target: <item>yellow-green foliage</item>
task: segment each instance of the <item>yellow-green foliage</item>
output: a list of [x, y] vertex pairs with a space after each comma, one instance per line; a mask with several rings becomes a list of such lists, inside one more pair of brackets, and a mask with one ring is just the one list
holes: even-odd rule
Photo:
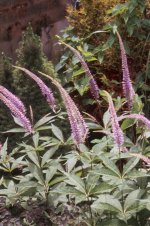
[[[130, 70], [133, 77], [140, 71], [145, 72], [147, 63], [148, 52], [150, 47], [149, 36], [150, 23], [149, 20], [149, 12], [150, 4], [149, 0], [141, 0], [143, 1], [135, 0], [81, 0], [79, 9], [77, 10], [72, 7], [68, 7], [68, 20], [70, 24], [74, 29], [75, 34], [81, 38], [88, 37], [91, 33], [99, 30], [103, 30], [107, 25], [113, 23], [117, 24], [119, 32], [122, 36], [127, 52]], [[92, 65], [92, 69], [94, 67], [96, 72], [104, 74], [103, 78], [110, 80], [114, 79], [118, 80], [118, 75], [120, 78], [120, 72], [119, 68], [120, 62], [119, 55], [118, 40], [116, 39], [113, 44], [114, 45], [107, 46], [104, 52], [104, 59], [101, 65]], [[86, 41], [94, 47], [99, 46], [105, 49], [105, 44], [107, 44], [109, 33], [103, 33], [99, 34], [95, 34], [91, 36]], [[115, 7], [120, 13], [113, 13], [115, 12], [110, 10]], [[121, 10], [118, 7], [123, 6]], [[127, 3], [127, 7], [125, 6]]]
[[[118, 4], [124, 3], [127, 1], [123, 0], [81, 0], [79, 10], [76, 10], [71, 6], [68, 7], [68, 16], [67, 18], [74, 31], [76, 35], [82, 38], [88, 37], [91, 33], [99, 30], [103, 30], [103, 27], [107, 25], [110, 22], [114, 20], [114, 17], [108, 14], [107, 12]], [[93, 72], [97, 74], [101, 74], [99, 78], [103, 85], [108, 85], [109, 82], [110, 84], [109, 77], [107, 80], [107, 76], [110, 76], [110, 70], [111, 72], [111, 77], [115, 79], [116, 68], [120, 68], [117, 66], [120, 65], [120, 60], [118, 63], [118, 57], [116, 51], [116, 47], [114, 46], [110, 48], [107, 48], [107, 51], [105, 51], [105, 55], [103, 63], [100, 65], [99, 63], [92, 65], [93, 71]], [[105, 33], [100, 33], [102, 34], [97, 34], [93, 35], [89, 38], [86, 41], [94, 46], [104, 45], [109, 36], [109, 34]]]
[[[67, 11], [68, 11], [68, 15], [69, 14], [67, 18], [71, 26], [74, 27], [76, 34], [81, 37], [84, 37], [88, 35], [96, 30], [102, 29], [103, 27], [110, 19], [107, 14], [107, 10], [108, 10], [116, 5], [120, 3], [127, 2], [124, 0], [82, 0], [80, 4], [80, 6], [79, 10], [74, 10], [74, 8], [70, 6]], [[99, 41], [93, 39], [94, 42]]]

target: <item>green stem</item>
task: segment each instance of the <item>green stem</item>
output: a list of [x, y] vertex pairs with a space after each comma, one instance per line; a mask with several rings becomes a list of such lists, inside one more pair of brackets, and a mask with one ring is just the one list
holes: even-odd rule
[[[86, 182], [87, 181], [83, 180], [84, 181], [85, 189], [87, 196], [87, 201], [90, 215], [91, 221], [91, 226], [94, 226], [93, 216], [91, 207], [90, 202], [90, 201], [87, 190]], [[81, 166], [82, 170], [82, 175], [84, 178], [84, 172], [83, 165]]]

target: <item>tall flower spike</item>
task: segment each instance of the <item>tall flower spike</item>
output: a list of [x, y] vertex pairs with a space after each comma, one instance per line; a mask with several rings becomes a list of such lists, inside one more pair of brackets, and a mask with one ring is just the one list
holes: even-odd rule
[[71, 128], [74, 141], [77, 146], [79, 146], [79, 144], [81, 144], [85, 142], [86, 137], [88, 133], [88, 129], [86, 124], [83, 118], [74, 102], [67, 92], [61, 85], [60, 83], [59, 83], [55, 80], [49, 76], [45, 74], [40, 72], [43, 75], [52, 81], [56, 86], [59, 90], [65, 106], [67, 111], [68, 116]]
[[118, 146], [119, 147], [121, 147], [123, 145], [124, 141], [123, 133], [119, 125], [118, 119], [114, 106], [112, 99], [108, 92], [105, 91], [105, 93], [108, 99], [109, 107], [110, 116], [111, 116], [112, 129], [115, 142]]
[[[69, 119], [72, 131], [72, 133], [74, 140], [78, 147], [79, 143], [80, 144], [85, 142], [85, 139], [87, 135], [88, 131], [88, 129], [84, 120], [79, 111], [77, 107], [69, 95], [63, 87], [55, 80], [49, 76], [45, 74], [40, 72], [43, 75], [52, 81], [58, 88], [60, 92], [64, 103], [67, 110], [67, 112]], [[40, 85], [42, 84], [43, 87], [43, 83], [44, 84], [41, 79], [40, 79], [34, 74], [28, 70], [24, 68], [19, 67], [15, 67], [20, 69], [23, 71], [33, 78], [35, 80], [36, 78], [36, 82], [40, 80]], [[44, 87], [45, 89], [45, 86]]]
[[83, 69], [84, 69], [86, 74], [89, 77], [90, 81], [89, 79], [89, 84], [90, 90], [93, 96], [96, 100], [99, 98], [99, 89], [97, 84], [93, 76], [90, 71], [89, 67], [88, 66], [84, 60], [82, 56], [76, 49], [69, 45], [61, 41], [60, 43], [63, 44], [69, 48], [79, 60], [81, 64]]
[[13, 103], [21, 112], [25, 114], [26, 112], [25, 106], [24, 105], [20, 99], [16, 96], [13, 94], [8, 90], [4, 87], [0, 85], [0, 93], [1, 93]]
[[41, 91], [43, 96], [46, 98], [47, 102], [52, 109], [55, 109], [55, 99], [52, 92], [50, 88], [46, 86], [46, 84], [38, 77], [33, 73], [26, 69], [21, 67], [15, 66], [15, 68], [17, 68], [23, 71], [31, 78], [36, 82], [39, 87]]
[[66, 108], [69, 120], [71, 127], [72, 133], [74, 140], [77, 145], [84, 143], [88, 132], [88, 129], [84, 120], [77, 107], [67, 92], [58, 82], [54, 81], [54, 83], [58, 88], [60, 92], [64, 103]]
[[119, 121], [120, 120], [128, 118], [133, 119], [138, 119], [136, 120], [140, 121], [147, 126], [148, 129], [150, 129], [150, 120], [149, 120], [144, 116], [140, 114], [129, 114], [131, 115], [126, 115], [119, 117]]
[[123, 91], [124, 95], [126, 98], [128, 105], [129, 109], [131, 109], [133, 103], [133, 99], [135, 95], [135, 93], [131, 82], [130, 75], [128, 67], [127, 59], [125, 50], [123, 42], [121, 37], [119, 33], [117, 31], [117, 34], [119, 41], [121, 53], [122, 64], [123, 78]]
[[26, 132], [31, 133], [32, 133], [32, 129], [31, 124], [29, 120], [15, 105], [6, 97], [2, 94], [0, 94], [0, 99], [10, 110], [12, 114], [13, 115], [17, 118], [24, 128]]

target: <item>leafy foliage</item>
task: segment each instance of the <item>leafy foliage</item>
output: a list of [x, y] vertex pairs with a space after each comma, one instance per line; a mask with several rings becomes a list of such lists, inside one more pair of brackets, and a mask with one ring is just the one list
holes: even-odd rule
[[[83, 75], [84, 71], [79, 68], [78, 59], [74, 56], [70, 59], [70, 53], [66, 52], [56, 66], [57, 73], [65, 69], [65, 76], [58, 75], [60, 80], [51, 78], [56, 74], [49, 71], [49, 63], [45, 62], [47, 66], [44, 71], [45, 61], [38, 38], [33, 33], [29, 27], [19, 50], [19, 57], [17, 66], [24, 67], [35, 72], [41, 70], [40, 76], [50, 79], [60, 91], [67, 111], [65, 113], [61, 108], [61, 101], [58, 105], [59, 111], [49, 113], [39, 118], [38, 106], [43, 107], [43, 100], [37, 99], [39, 106], [33, 105], [33, 113], [38, 115], [32, 123], [32, 134], [26, 133], [20, 122], [14, 116], [14, 120], [18, 127], [7, 130], [4, 134], [23, 134], [14, 148], [9, 145], [9, 138], [4, 141], [0, 146], [0, 208], [1, 212], [0, 225], [37, 225], [92, 226], [148, 226], [150, 222], [150, 155], [149, 143], [150, 139], [150, 120], [144, 116], [146, 106], [144, 101], [145, 96], [141, 96], [137, 94], [139, 84], [134, 83], [136, 88], [130, 109], [126, 107], [127, 99], [123, 98], [121, 89], [118, 90], [118, 83], [113, 81], [114, 89], [110, 87], [112, 80], [105, 83], [107, 92], [101, 89], [99, 99], [95, 101], [89, 94], [87, 86], [81, 87], [89, 83]], [[101, 32], [109, 39], [104, 41], [100, 40], [97, 47], [93, 44], [86, 43], [84, 37], [79, 38], [71, 35], [72, 30], [68, 30], [64, 35], [62, 40], [77, 48], [89, 65], [91, 72], [96, 74], [98, 66], [98, 52], [96, 48], [104, 48], [102, 52], [108, 51], [108, 57], [110, 48], [116, 40], [116, 30], [119, 30], [121, 36], [126, 33], [127, 42], [132, 43], [131, 57], [137, 44], [148, 45], [146, 37], [148, 24], [145, 29], [141, 21], [148, 23], [147, 19], [143, 20], [143, 15], [148, 3], [139, 1], [129, 0], [116, 5], [116, 1], [111, 1], [113, 7], [104, 13], [110, 16], [110, 22], [106, 28], [103, 24], [103, 32], [98, 31], [89, 38], [91, 43], [95, 34], [98, 39]], [[25, 100], [26, 104], [30, 104], [28, 97], [30, 96], [35, 99], [34, 87], [19, 70], [14, 71], [14, 85], [19, 84], [18, 93]], [[86, 22], [82, 21], [79, 12], [85, 12], [85, 7], [89, 10], [92, 4], [99, 5], [105, 10], [110, 6], [109, 1], [88, 1], [89, 5], [83, 0], [79, 11], [73, 11], [74, 15], [79, 14], [79, 22]], [[88, 128], [89, 132], [86, 141], [76, 143], [69, 129], [67, 115], [68, 113], [70, 124], [75, 128], [74, 132], [84, 137], [84, 128]], [[116, 70], [120, 71], [119, 57], [110, 58], [111, 64], [119, 66]], [[87, 108], [85, 112], [80, 114], [78, 108], [66, 91], [75, 94], [73, 98], [81, 110]], [[96, 6], [87, 16], [87, 26], [84, 31], [89, 35], [88, 15], [95, 15]], [[31, 43], [35, 48], [36, 57], [29, 57]], [[102, 58], [100, 68], [108, 63], [109, 68], [109, 62], [104, 63]], [[121, 143], [116, 140], [121, 133]], [[123, 67], [124, 71], [128, 66], [127, 61]], [[117, 52], [118, 44], [112, 48]], [[94, 107], [98, 111], [94, 116]], [[88, 109], [89, 104], [93, 104], [92, 108]], [[60, 85], [60, 81], [67, 91]], [[144, 93], [141, 88], [139, 94]], [[77, 89], [82, 97], [81, 101]], [[137, 35], [138, 30], [142, 37]], [[99, 78], [95, 76], [99, 84]], [[81, 118], [83, 113], [85, 119]], [[138, 29], [134, 24], [139, 25]], [[113, 64], [113, 59], [117, 62]], [[43, 74], [48, 72], [50, 75]]]
[[[89, 1], [83, 0], [79, 2], [80, 6], [78, 10], [71, 7], [68, 8], [68, 17], [71, 27], [67, 28], [61, 37], [61, 40], [69, 45], [78, 49], [82, 54], [87, 62], [92, 74], [95, 78], [101, 89], [109, 89], [110, 92], [114, 92], [116, 96], [121, 95], [120, 84], [122, 80], [121, 75], [119, 54], [119, 43], [116, 36], [113, 32], [113, 27], [117, 26], [118, 30], [123, 36], [124, 45], [127, 53], [129, 65], [129, 70], [131, 73], [132, 77], [135, 81], [134, 85], [139, 94], [144, 96], [147, 95], [147, 98], [142, 98], [149, 104], [149, 93], [147, 85], [149, 81], [148, 77], [149, 65], [149, 11], [149, 0], [139, 1], [132, 0], [124, 1], [101, 1], [103, 0]], [[88, 81], [84, 74], [84, 72], [81, 68], [77, 59], [66, 49], [65, 53], [56, 67], [62, 81], [69, 89], [70, 93], [76, 96], [77, 101], [83, 106], [83, 110], [90, 113], [93, 108], [93, 116], [99, 119], [99, 111], [97, 111], [97, 106], [93, 102], [87, 88]], [[145, 111], [147, 115], [150, 108], [145, 108]], [[80, 96], [82, 96], [82, 103], [80, 103]], [[61, 76], [62, 70], [65, 76]], [[101, 105], [105, 108], [105, 104]]]

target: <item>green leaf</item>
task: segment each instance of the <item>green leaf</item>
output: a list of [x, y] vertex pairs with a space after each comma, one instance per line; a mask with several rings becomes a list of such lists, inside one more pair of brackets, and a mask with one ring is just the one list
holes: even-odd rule
[[99, 157], [101, 158], [105, 166], [118, 176], [120, 179], [121, 175], [120, 172], [117, 167], [113, 162], [114, 161], [112, 161], [107, 158], [103, 156]]
[[135, 178], [139, 178], [146, 177], [148, 176], [145, 172], [139, 171], [135, 169], [131, 169], [133, 170], [129, 172], [125, 177], [130, 179], [133, 178], [131, 179]]
[[140, 97], [136, 94], [134, 97], [133, 101], [132, 112], [133, 113], [140, 113], [141, 112], [143, 108], [143, 104]]
[[63, 143], [64, 142], [64, 138], [62, 132], [58, 127], [53, 124], [52, 125], [52, 131], [55, 136]]
[[135, 25], [128, 25], [127, 28], [127, 30], [130, 36], [132, 36], [135, 28]]
[[107, 195], [100, 195], [98, 199], [92, 204], [92, 208], [96, 210], [105, 210], [109, 212], [109, 211], [111, 212], [115, 212], [120, 213], [118, 212], [123, 212], [123, 210], [121, 204], [118, 200], [118, 199], [115, 198], [111, 195], [105, 194]]
[[81, 96], [89, 89], [88, 83], [89, 85], [89, 77], [87, 76], [82, 76], [81, 78], [74, 81], [75, 88], [76, 88]]
[[135, 123], [136, 120], [132, 119], [125, 119], [122, 124], [121, 127], [122, 130], [126, 130], [128, 128], [132, 127]]
[[136, 207], [138, 210], [138, 202], [142, 195], [143, 195], [144, 191], [139, 189], [138, 190], [132, 191], [127, 197], [124, 203], [124, 210], [125, 212], [131, 210], [131, 208]]
[[137, 164], [139, 162], [139, 158], [131, 158], [123, 168], [123, 172], [122, 175], [123, 177], [129, 173]]
[[93, 195], [98, 195], [103, 193], [110, 192], [113, 188], [114, 190], [114, 186], [108, 184], [104, 182], [101, 182], [101, 183], [97, 185], [91, 190], [90, 194]]
[[107, 140], [102, 140], [97, 143], [97, 144], [92, 147], [92, 150], [95, 154], [100, 155], [102, 154], [100, 153], [103, 153], [108, 147], [109, 138], [105, 139]]
[[66, 167], [69, 174], [70, 173], [76, 164], [78, 160], [76, 156], [70, 156], [72, 157], [68, 159], [66, 163]]
[[54, 118], [56, 118], [56, 116], [49, 116], [47, 115], [45, 116], [37, 122], [34, 126], [35, 129], [49, 122], [53, 121]]
[[28, 151], [27, 154], [31, 161], [32, 159], [33, 163], [35, 163], [39, 168], [40, 166], [40, 164], [38, 156], [36, 152], [37, 151]]
[[80, 153], [81, 151], [83, 156], [85, 154], [83, 153], [88, 153], [89, 151], [88, 147], [84, 144], [80, 144], [79, 147]]
[[68, 180], [66, 180], [66, 183], [70, 185], [75, 186], [75, 188], [79, 191], [84, 194], [86, 194], [85, 186], [82, 179], [76, 175], [72, 174], [64, 173], [66, 176]]
[[12, 195], [13, 193], [16, 194], [16, 190], [15, 183], [12, 181], [10, 181], [8, 185], [8, 192], [9, 190]]
[[14, 160], [13, 159], [13, 164], [11, 166], [11, 171], [12, 171], [17, 168], [20, 166], [18, 165], [25, 163], [21, 160], [23, 160], [24, 156], [22, 156], [18, 158]]
[[118, 175], [115, 174], [117, 173], [115, 173], [111, 170], [107, 168], [102, 167], [104, 168], [99, 168], [97, 167], [95, 171], [95, 173], [97, 173], [99, 175], [106, 176], [110, 176], [110, 178], [113, 177], [118, 178]]
[[75, 78], [84, 73], [85, 73], [85, 70], [82, 68], [81, 68], [78, 70], [73, 72], [73, 73], [72, 77]]
[[33, 136], [33, 140], [35, 148], [39, 147], [38, 146], [39, 140], [39, 133], [35, 133]]
[[57, 165], [55, 166], [50, 166], [46, 171], [46, 181], [48, 184], [50, 180], [51, 182], [52, 177], [53, 178], [57, 171]]
[[104, 53], [102, 51], [98, 53], [98, 60], [100, 64], [103, 62], [104, 58]]
[[62, 186], [59, 186], [55, 188], [55, 189], [50, 192], [55, 193], [57, 193], [65, 195], [70, 195], [75, 196], [81, 194], [83, 193], [81, 193], [73, 187], [69, 186], [63, 186], [63, 183]]
[[0, 154], [2, 158], [5, 158], [6, 157], [8, 153], [7, 154], [7, 150], [8, 144], [7, 146], [8, 140], [7, 138], [1, 149]]
[[108, 109], [104, 114], [103, 117], [103, 122], [106, 129], [107, 127], [107, 126], [110, 121], [110, 117], [111, 117]]
[[36, 178], [40, 184], [45, 185], [44, 180], [44, 179], [41, 169], [34, 164], [29, 162], [28, 161], [28, 166], [30, 173], [31, 171], [32, 176]]
[[78, 59], [79, 58], [74, 55], [72, 58], [72, 64], [75, 65], [81, 61]]
[[103, 51], [107, 50], [108, 48], [112, 47], [113, 43], [114, 44], [116, 37], [116, 36], [111, 33], [105, 44], [103, 46]]
[[49, 186], [52, 186], [60, 183], [61, 182], [62, 182], [67, 178], [63, 176], [58, 176], [60, 177], [57, 177], [53, 179], [49, 182]]
[[16, 186], [18, 189], [18, 193], [21, 195], [32, 195], [34, 190], [37, 186], [37, 183], [32, 181], [28, 181], [26, 182], [22, 182], [16, 185]]
[[114, 7], [111, 9], [107, 10], [107, 14], [112, 14], [114, 16], [118, 16], [116, 15], [123, 14], [127, 9], [128, 11], [128, 4], [126, 3], [124, 4], [118, 4]]
[[4, 132], [1, 133], [24, 133], [26, 131], [22, 128], [15, 128], [8, 130]]
[[46, 151], [42, 157], [41, 166], [43, 167], [45, 164], [46, 163], [48, 162], [50, 158], [51, 158], [58, 148], [58, 146], [55, 146]]
[[93, 189], [94, 189], [98, 182], [99, 176], [100, 175], [95, 175], [92, 173], [88, 175], [86, 181], [86, 191], [88, 194], [89, 195], [90, 195]]
[[35, 129], [36, 132], [44, 130], [50, 130], [51, 128], [51, 126], [41, 126]]

